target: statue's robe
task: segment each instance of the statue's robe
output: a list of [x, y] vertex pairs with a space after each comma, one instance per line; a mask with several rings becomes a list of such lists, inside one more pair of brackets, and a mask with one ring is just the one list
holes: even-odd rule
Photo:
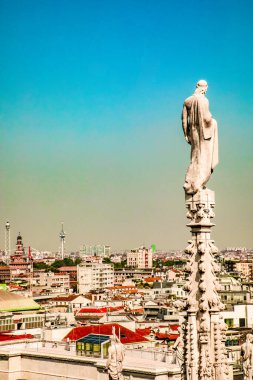
[[209, 103], [207, 98], [202, 93], [196, 93], [185, 100], [182, 115], [182, 123], [184, 134], [191, 146], [191, 161], [186, 174], [186, 177], [184, 186], [186, 193], [193, 194], [205, 187], [206, 184], [209, 179], [212, 172], [218, 162], [218, 139], [217, 122], [213, 119], [209, 109]]
[[124, 349], [124, 346], [120, 343], [112, 343], [110, 347], [109, 348], [109, 355], [107, 364], [109, 376], [109, 380], [124, 380], [124, 377], [122, 372], [123, 370]]
[[246, 341], [241, 347], [241, 356], [243, 363], [244, 380], [252, 380], [253, 374], [253, 345], [247, 337]]

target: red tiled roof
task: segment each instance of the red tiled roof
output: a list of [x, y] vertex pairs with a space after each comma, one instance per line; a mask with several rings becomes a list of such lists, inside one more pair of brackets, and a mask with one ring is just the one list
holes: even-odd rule
[[119, 300], [117, 301], [122, 300], [126, 300], [126, 297], [125, 297], [121, 295], [116, 295], [118, 296], [115, 296], [111, 299], [114, 301], [116, 301]]
[[62, 266], [64, 267], [60, 267], [57, 269], [64, 272], [65, 271], [69, 271], [76, 272], [77, 270], [77, 266]]
[[113, 311], [118, 311], [123, 309], [123, 306], [118, 306], [116, 307], [99, 307], [101, 308], [87, 307], [83, 308], [78, 311], [78, 315], [80, 313], [91, 313], [102, 314], [107, 312], [108, 311], [112, 312]]
[[93, 325], [73, 328], [65, 337], [64, 340], [68, 338], [75, 341], [80, 339], [90, 334], [111, 335], [112, 333], [112, 328], [115, 327], [115, 332], [118, 337], [120, 330], [120, 339], [122, 344], [138, 343], [142, 342], [146, 342], [149, 340], [144, 337], [136, 332], [130, 330], [125, 327], [115, 323], [111, 324]]
[[151, 282], [160, 281], [161, 279], [161, 277], [146, 277], [148, 278], [144, 278], [145, 282]]
[[98, 322], [101, 318], [101, 315], [88, 314], [84, 315], [77, 315], [76, 313], [75, 318], [76, 316], [76, 320], [84, 322], [83, 321], [91, 322], [90, 321], [92, 320], [93, 321], [97, 320]]
[[80, 296], [77, 295], [71, 295], [67, 296], [58, 296], [54, 298], [51, 299], [51, 301], [71, 301], [77, 298], [78, 297]]
[[13, 284], [9, 284], [9, 286], [8, 284], [9, 288], [14, 289], [23, 289], [21, 286]]
[[30, 334], [15, 335], [13, 334], [0, 334], [0, 342], [5, 341], [15, 340], [22, 339], [30, 339], [34, 338], [34, 336]]
[[143, 336], [146, 336], [150, 334], [151, 332], [151, 327], [147, 327], [149, 328], [145, 328], [141, 329], [142, 328], [136, 329], [136, 331], [137, 333]]
[[125, 290], [124, 289], [123, 294], [138, 293], [138, 290], [136, 289], [127, 289], [129, 290]]
[[175, 273], [180, 273], [183, 272], [179, 270], [174, 268], [170, 268], [167, 270], [169, 270]]
[[133, 313], [139, 313], [143, 314], [144, 313], [144, 309], [142, 308], [138, 308], [140, 309], [137, 308], [135, 309], [130, 309], [130, 312]]
[[160, 333], [156, 333], [156, 338], [159, 339], [163, 339], [176, 340], [179, 336], [179, 334], [174, 334]]
[[123, 291], [123, 289], [136, 288], [136, 286], [134, 285], [123, 285], [121, 286], [108, 286], [107, 289], [114, 290], [118, 289], [122, 289]]
[[179, 327], [179, 325], [169, 325], [169, 328], [174, 331], [177, 331]]

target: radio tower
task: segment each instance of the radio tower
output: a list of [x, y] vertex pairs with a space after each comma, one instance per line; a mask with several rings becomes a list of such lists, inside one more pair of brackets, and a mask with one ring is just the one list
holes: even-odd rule
[[64, 257], [64, 249], [65, 239], [66, 235], [63, 228], [63, 221], [62, 224], [62, 228], [60, 232], [60, 233], [59, 237], [60, 235], [61, 245], [61, 258], [63, 261]]
[[10, 223], [7, 221], [5, 225], [5, 248], [6, 262], [8, 265], [10, 258], [11, 251], [10, 234]]

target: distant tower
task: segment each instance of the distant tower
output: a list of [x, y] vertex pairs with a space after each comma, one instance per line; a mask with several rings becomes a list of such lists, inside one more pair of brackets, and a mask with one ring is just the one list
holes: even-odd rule
[[10, 234], [10, 223], [7, 221], [5, 225], [5, 252], [7, 264], [9, 262], [10, 258], [11, 251]]
[[60, 232], [60, 233], [59, 237], [60, 235], [61, 245], [61, 258], [63, 261], [64, 257], [64, 249], [65, 239], [66, 235], [63, 228], [63, 221], [62, 224], [62, 228]]

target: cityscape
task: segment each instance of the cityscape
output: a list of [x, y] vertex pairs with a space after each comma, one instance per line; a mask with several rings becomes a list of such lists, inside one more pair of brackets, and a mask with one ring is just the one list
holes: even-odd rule
[[[5, 223], [5, 248], [1, 250], [0, 283], [0, 349], [21, 349], [33, 356], [50, 354], [63, 355], [72, 360], [83, 358], [93, 358], [94, 364], [98, 358], [107, 358], [111, 331], [114, 327], [125, 348], [126, 358], [130, 360], [136, 358], [156, 361], [161, 366], [167, 363], [168, 378], [177, 378], [177, 359], [175, 349], [176, 340], [180, 337], [181, 314], [177, 304], [187, 297], [187, 289], [189, 253], [183, 250], [174, 250], [162, 251], [154, 244], [148, 248], [143, 246], [127, 250], [115, 251], [108, 245], [94, 244], [93, 246], [83, 245], [77, 252], [67, 252], [67, 236], [64, 230], [64, 224], [59, 224], [59, 248], [58, 252], [38, 251], [25, 244], [26, 238], [19, 233], [17, 237], [12, 236], [11, 222]], [[215, 254], [215, 260], [219, 268], [219, 295], [225, 306], [222, 315], [227, 326], [225, 346], [228, 350], [229, 361], [234, 370], [234, 378], [238, 378], [242, 372], [241, 361], [241, 346], [244, 342], [246, 335], [252, 331], [253, 317], [253, 249], [242, 247], [228, 247]], [[62, 370], [60, 364], [51, 369], [53, 376], [66, 375]], [[36, 366], [36, 371], [46, 379], [47, 375]]]
[[253, 4], [250, 0], [179, 1], [149, 0], [41, 0], [0, 0], [0, 50], [1, 54], [0, 91], [0, 380], [253, 380], [253, 196], [253, 130], [252, 126]]

